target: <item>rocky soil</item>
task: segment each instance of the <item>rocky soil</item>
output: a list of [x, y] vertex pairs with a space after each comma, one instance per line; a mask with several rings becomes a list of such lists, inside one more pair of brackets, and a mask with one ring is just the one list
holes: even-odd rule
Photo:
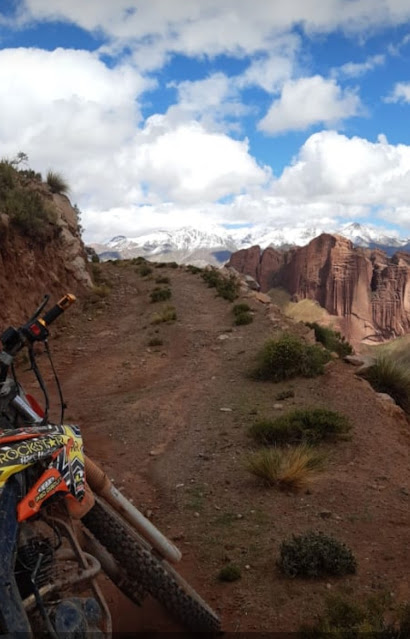
[[[277, 384], [249, 380], [247, 375], [257, 350], [267, 337], [291, 325], [276, 309], [254, 297], [240, 299], [251, 305], [255, 321], [247, 326], [233, 327], [232, 304], [217, 296], [201, 279], [182, 268], [154, 268], [152, 275], [142, 277], [135, 266], [106, 264], [99, 267], [112, 288], [107, 298], [85, 297], [53, 329], [52, 348], [68, 406], [65, 420], [78, 423], [83, 429], [87, 453], [103, 466], [115, 483], [183, 550], [180, 571], [220, 613], [225, 631], [294, 631], [322, 610], [325, 597], [331, 592], [348, 592], [360, 599], [371, 593], [389, 591], [397, 602], [409, 599], [410, 490], [409, 425], [399, 410], [386, 401], [378, 400], [367, 382], [355, 376], [355, 368], [339, 360], [331, 362], [323, 376]], [[276, 416], [290, 408], [318, 406], [340, 411], [351, 419], [354, 426], [350, 440], [327, 445], [327, 469], [306, 493], [285, 493], [262, 487], [243, 469], [243, 458], [252, 447], [246, 431], [256, 418]], [[346, 578], [309, 581], [284, 578], [275, 565], [281, 540], [307, 530], [321, 530], [350, 545], [358, 561], [358, 574]], [[175, 628], [170, 619], [150, 601], [140, 609], [133, 606], [104, 582], [117, 630], [126, 632], [168, 630]], [[157, 276], [169, 276], [177, 322], [151, 325], [153, 313], [169, 302], [151, 304], [149, 296]], [[220, 583], [216, 578], [221, 568], [232, 560], [241, 568], [242, 578], [234, 583]], [[279, 402], [274, 398], [279, 391], [294, 389], [295, 397]], [[163, 345], [152, 347], [148, 343], [155, 337], [163, 340]], [[47, 371], [45, 358], [40, 357], [40, 365]], [[304, 333], [302, 326], [293, 325], [292, 329]]]

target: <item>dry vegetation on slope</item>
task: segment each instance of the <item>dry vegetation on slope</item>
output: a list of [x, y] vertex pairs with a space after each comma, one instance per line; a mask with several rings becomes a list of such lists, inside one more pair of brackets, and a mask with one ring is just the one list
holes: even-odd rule
[[[255, 355], [269, 337], [274, 339], [285, 331], [312, 340], [312, 331], [283, 317], [277, 308], [243, 293], [232, 303], [215, 293], [194, 270], [166, 266], [141, 275], [141, 262], [95, 265], [101, 295], [95, 292], [76, 307], [54, 331], [53, 349], [68, 404], [67, 417], [83, 427], [87, 452], [102, 464], [119, 487], [183, 549], [181, 571], [221, 614], [226, 631], [293, 631], [322, 613], [327, 595], [341, 592], [363, 602], [372, 594], [388, 593], [394, 604], [410, 599], [408, 579], [410, 531], [409, 424], [398, 408], [377, 398], [367, 381], [355, 376], [353, 367], [336, 358], [327, 363], [323, 375], [293, 378], [276, 383], [252, 378], [249, 373], [255, 365]], [[249, 437], [249, 429], [256, 421], [276, 419], [291, 410], [325, 409], [346, 417], [351, 428], [347, 437], [313, 443], [324, 465], [312, 484], [267, 487], [246, 471], [246, 459], [261, 447]], [[292, 535], [303, 535], [320, 532], [321, 561], [315, 553], [307, 570], [331, 569], [317, 577], [289, 577], [277, 564], [284, 540], [292, 550]], [[136, 609], [111, 590], [110, 601], [118, 629], [132, 631], [171, 629], [169, 620], [150, 605]], [[151, 298], [158, 277], [169, 278], [170, 299], [152, 303]], [[253, 322], [236, 326], [233, 304], [248, 303]], [[172, 306], [174, 313], [162, 322], [154, 320]], [[316, 543], [316, 537], [308, 536], [309, 552]]]

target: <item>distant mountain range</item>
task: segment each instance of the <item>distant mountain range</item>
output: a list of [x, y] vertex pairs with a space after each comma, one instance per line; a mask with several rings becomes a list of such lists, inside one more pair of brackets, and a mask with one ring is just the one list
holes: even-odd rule
[[[115, 259], [125, 259], [142, 256], [149, 260], [158, 261], [175, 261], [179, 263], [189, 263], [201, 266], [212, 264], [219, 266], [229, 260], [231, 254], [235, 251], [257, 245], [264, 249], [269, 246], [286, 249], [296, 245], [302, 247], [326, 230], [318, 227], [286, 227], [279, 229], [262, 226], [229, 230], [219, 227], [214, 227], [204, 231], [187, 226], [176, 230], [156, 230], [133, 237], [117, 236], [106, 242], [91, 245], [102, 260]], [[391, 255], [398, 250], [410, 251], [410, 239], [401, 238], [393, 232], [390, 234], [374, 226], [350, 223], [329, 232], [341, 235], [351, 240], [355, 246], [365, 247], [373, 249], [379, 248]]]

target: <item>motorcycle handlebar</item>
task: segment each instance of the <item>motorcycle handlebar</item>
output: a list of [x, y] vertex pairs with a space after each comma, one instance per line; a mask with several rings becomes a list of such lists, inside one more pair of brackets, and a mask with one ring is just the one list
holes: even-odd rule
[[71, 294], [66, 294], [60, 299], [58, 303], [49, 310], [39, 321], [46, 326], [48, 326], [68, 308], [76, 301], [76, 297]]

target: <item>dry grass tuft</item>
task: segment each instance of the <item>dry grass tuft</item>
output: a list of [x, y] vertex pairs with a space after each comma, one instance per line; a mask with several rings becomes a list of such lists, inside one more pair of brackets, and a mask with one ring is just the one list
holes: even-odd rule
[[313, 449], [306, 445], [297, 446], [285, 449], [276, 448], [270, 449], [263, 449], [249, 455], [246, 461], [246, 469], [261, 480], [264, 485], [277, 487], [281, 490], [294, 491], [302, 490], [308, 486], [324, 468], [325, 458], [323, 454]]

